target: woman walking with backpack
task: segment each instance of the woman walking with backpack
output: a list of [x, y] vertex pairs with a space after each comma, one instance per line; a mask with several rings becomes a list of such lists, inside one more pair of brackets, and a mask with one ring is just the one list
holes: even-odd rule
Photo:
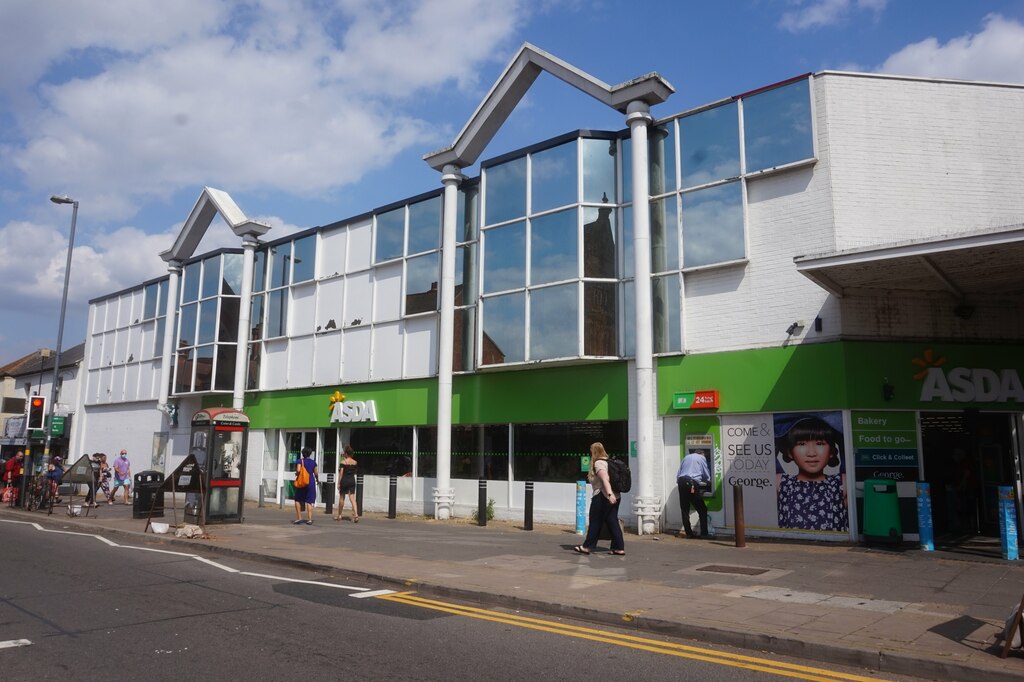
[[613, 489], [609, 476], [609, 457], [602, 443], [596, 442], [590, 446], [591, 460], [591, 467], [588, 477], [594, 492], [591, 501], [587, 534], [583, 544], [573, 547], [575, 552], [586, 555], [591, 554], [596, 548], [603, 526], [607, 524], [611, 537], [611, 553], [615, 555], [625, 555], [623, 535], [618, 520], [618, 512], [620, 499]]

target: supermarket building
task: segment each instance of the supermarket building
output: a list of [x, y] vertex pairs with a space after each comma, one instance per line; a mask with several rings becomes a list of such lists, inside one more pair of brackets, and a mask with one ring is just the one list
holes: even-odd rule
[[[882, 478], [897, 482], [905, 537], [916, 535], [915, 482], [930, 482], [937, 533], [997, 535], [996, 487], [1014, 486], [1020, 514], [1024, 341], [1024, 86], [823, 71], [681, 112], [656, 118], [650, 110], [670, 98], [673, 87], [654, 73], [611, 87], [531, 45], [524, 45], [452, 145], [424, 157], [440, 174], [440, 188], [277, 241], [221, 190], [204, 189], [172, 248], [163, 253], [169, 275], [90, 301], [82, 401], [69, 448], [80, 453], [127, 447], [142, 459], [133, 466], [170, 471], [189, 451], [189, 415], [206, 406], [242, 408], [251, 420], [244, 495], [271, 503], [288, 502], [298, 451], [311, 446], [323, 472], [334, 472], [344, 443], [356, 448], [369, 510], [386, 507], [389, 475], [398, 475], [399, 510], [442, 518], [470, 515], [483, 477], [499, 518], [522, 517], [525, 481], [534, 481], [536, 519], [571, 523], [589, 444], [595, 441], [630, 461], [634, 484], [619, 514], [642, 534], [681, 526], [675, 475], [681, 456], [692, 449], [708, 455], [716, 477], [708, 502], [715, 530], [731, 533], [733, 484], [743, 485], [748, 534], [847, 540], [859, 535], [863, 481]], [[578, 130], [480, 163], [479, 177], [464, 176], [541, 70], [623, 112], [623, 131]], [[217, 215], [239, 238], [239, 248], [193, 253]], [[820, 444], [828, 463], [809, 481], [799, 447]]]

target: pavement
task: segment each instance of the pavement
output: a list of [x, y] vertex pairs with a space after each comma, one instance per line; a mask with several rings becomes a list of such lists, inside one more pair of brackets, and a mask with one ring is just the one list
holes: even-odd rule
[[[630, 628], [644, 632], [719, 644], [890, 673], [942, 680], [1024, 680], [1024, 654], [1018, 649], [1003, 660], [999, 639], [1006, 618], [1024, 595], [1024, 563], [916, 549], [886, 550], [844, 544], [748, 539], [744, 548], [735, 547], [733, 538], [687, 540], [668, 534], [626, 537], [626, 557], [611, 556], [606, 540], [592, 556], [582, 556], [571, 551], [582, 539], [570, 527], [539, 525], [526, 532], [520, 523], [491, 521], [483, 528], [464, 518], [443, 522], [417, 517], [386, 518], [385, 514], [367, 513], [357, 525], [347, 517], [339, 523], [318, 509], [313, 526], [293, 526], [294, 510], [246, 503], [244, 523], [208, 525], [204, 539], [186, 540], [144, 531], [146, 519], [133, 519], [131, 505], [103, 505], [84, 518], [0, 508], [0, 521], [33, 521], [41, 525], [130, 538], [139, 543], [159, 543], [290, 564], [334, 575], [373, 579], [392, 586], [486, 606], [515, 609]], [[161, 521], [175, 524], [170, 506]], [[177, 524], [185, 522], [177, 509]]]

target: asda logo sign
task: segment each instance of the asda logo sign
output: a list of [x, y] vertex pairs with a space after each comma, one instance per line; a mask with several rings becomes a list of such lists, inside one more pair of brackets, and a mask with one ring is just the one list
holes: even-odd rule
[[920, 400], [924, 402], [936, 401], [949, 402], [991, 402], [995, 403], [1016, 402], [1024, 402], [1024, 388], [1017, 370], [1011, 369], [994, 370], [985, 368], [972, 368], [958, 367], [946, 370], [941, 367], [933, 367], [926, 368], [922, 381]]

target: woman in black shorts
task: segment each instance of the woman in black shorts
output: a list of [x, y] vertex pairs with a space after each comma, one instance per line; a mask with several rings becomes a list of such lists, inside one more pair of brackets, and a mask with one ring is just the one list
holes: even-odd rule
[[358, 523], [359, 519], [359, 511], [357, 507], [355, 494], [356, 490], [356, 477], [359, 463], [352, 457], [354, 451], [349, 443], [344, 448], [344, 457], [339, 464], [339, 479], [338, 488], [340, 493], [338, 511], [334, 519], [340, 522], [346, 495], [350, 501], [353, 512], [352, 521]]

